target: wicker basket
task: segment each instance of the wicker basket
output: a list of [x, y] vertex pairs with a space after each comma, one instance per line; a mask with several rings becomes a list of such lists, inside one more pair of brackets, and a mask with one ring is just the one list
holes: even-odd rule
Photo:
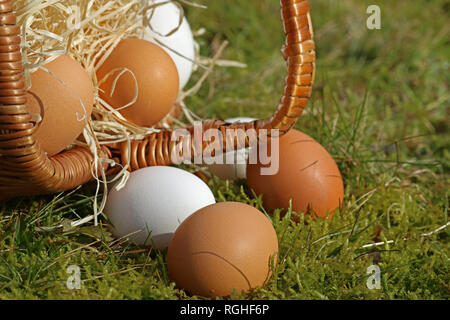
[[[27, 107], [26, 90], [22, 65], [20, 27], [16, 23], [13, 0], [0, 0], [0, 201], [19, 196], [26, 196], [53, 193], [72, 189], [93, 179], [92, 168], [94, 157], [88, 148], [76, 147], [52, 157], [48, 156], [41, 148], [39, 142], [35, 137], [36, 125]], [[247, 146], [249, 142], [247, 138], [232, 140], [224, 134], [227, 129], [255, 129], [257, 132], [262, 129], [279, 129], [281, 134], [287, 132], [296, 122], [306, 105], [311, 93], [315, 69], [315, 48], [308, 1], [302, 0], [281, 0], [281, 9], [286, 39], [282, 52], [287, 63], [288, 73], [283, 97], [276, 111], [271, 117], [247, 123], [227, 123], [221, 120], [204, 120], [201, 127], [204, 131], [212, 128], [219, 130], [222, 135], [221, 148], [225, 150], [227, 144], [233, 144], [236, 149]], [[130, 163], [130, 171], [149, 166], [171, 164], [171, 155], [174, 148], [180, 147], [171, 141], [172, 129], [162, 129], [158, 132], [150, 134], [144, 139], [132, 142], [130, 151], [128, 142], [104, 146], [102, 150], [102, 156], [114, 159], [122, 164]], [[202, 152], [207, 144], [193, 144], [184, 147], [191, 148], [191, 156]], [[110, 174], [115, 171], [105, 167], [106, 172]], [[188, 132], [193, 132], [194, 127], [187, 127]]]

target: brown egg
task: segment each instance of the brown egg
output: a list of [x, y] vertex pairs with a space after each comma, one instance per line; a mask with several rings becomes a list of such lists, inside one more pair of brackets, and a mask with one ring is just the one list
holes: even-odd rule
[[195, 295], [210, 297], [231, 295], [234, 288], [239, 293], [264, 285], [271, 276], [271, 265], [276, 263], [278, 251], [278, 242], [276, 233], [268, 218], [258, 210], [246, 204], [234, 202], [223, 202], [210, 205], [199, 210], [185, 220], [177, 229], [168, 248], [168, 266], [170, 278], [181, 288]]
[[[30, 75], [32, 84], [28, 91], [27, 98], [27, 104], [32, 114], [40, 114], [42, 118], [36, 133], [36, 137], [44, 151], [51, 155], [57, 154], [75, 141], [82, 131], [91, 115], [94, 102], [94, 90], [92, 82], [87, 71], [83, 68], [81, 64], [72, 58], [64, 55], [59, 57], [43, 66], [52, 73], [39, 69]], [[80, 101], [80, 98], [84, 105], [84, 109]]]
[[[97, 78], [100, 83], [107, 74], [116, 69], [100, 86], [100, 97], [116, 109], [125, 106], [131, 102], [135, 96], [137, 81], [138, 91], [137, 102], [119, 111], [126, 119], [140, 126], [149, 127], [157, 123], [169, 113], [177, 97], [179, 86], [179, 78], [177, 68], [171, 57], [161, 48], [157, 45], [141, 39], [126, 39], [121, 41], [102, 65], [97, 72]], [[114, 82], [117, 77], [124, 68], [130, 69], [135, 78], [128, 72], [121, 74], [114, 89]], [[115, 92], [111, 95], [112, 88]]]
[[326, 217], [328, 211], [330, 219], [335, 210], [342, 204], [344, 188], [342, 178], [337, 165], [330, 155], [322, 146], [309, 136], [297, 130], [292, 129], [279, 139], [279, 171], [273, 175], [261, 175], [261, 168], [266, 166], [259, 164], [247, 164], [247, 179], [249, 187], [262, 196], [264, 207], [270, 210], [280, 208], [289, 209], [289, 202], [292, 198], [292, 207], [294, 211], [301, 211], [310, 213], [312, 209], [319, 217]]

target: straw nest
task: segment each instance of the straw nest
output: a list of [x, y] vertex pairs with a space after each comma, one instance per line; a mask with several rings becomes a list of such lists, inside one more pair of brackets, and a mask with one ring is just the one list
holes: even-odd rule
[[[96, 78], [96, 71], [123, 38], [140, 38], [153, 27], [149, 24], [149, 18], [156, 7], [171, 2], [180, 7], [180, 26], [184, 14], [182, 4], [204, 9], [205, 7], [186, 0], [174, 1], [170, 0], [156, 3], [149, 0], [18, 0], [15, 4], [18, 23], [21, 27], [22, 45], [22, 55], [27, 86], [31, 88], [30, 74], [39, 68], [48, 72], [43, 65], [62, 55], [68, 55], [80, 62], [90, 76], [95, 90], [95, 101], [92, 114], [82, 134], [69, 148], [77, 145], [88, 146], [96, 158], [96, 167], [103, 162], [110, 162], [110, 166], [119, 165], [108, 159], [102, 159], [98, 151], [102, 144], [142, 139], [146, 134], [157, 131], [157, 127], [182, 126], [199, 118], [193, 114], [185, 104], [185, 98], [196, 93], [215, 65], [228, 66], [245, 66], [241, 64], [218, 59], [227, 43], [222, 44], [215, 56], [210, 58], [198, 56], [199, 48], [196, 42], [196, 57], [194, 63], [194, 71], [199, 70], [203, 73], [193, 86], [180, 92], [176, 104], [184, 113], [183, 119], [173, 118], [171, 113], [154, 128], [139, 127], [128, 121], [116, 110], [117, 106], [111, 106], [99, 96], [99, 85], [105, 80]], [[128, 176], [126, 164], [114, 180], [121, 179], [121, 186], [125, 183]], [[98, 183], [107, 186], [106, 176], [103, 171], [101, 178], [96, 177]], [[132, 105], [137, 97], [138, 87], [129, 89], [135, 91], [135, 98], [122, 108]], [[101, 206], [94, 208], [95, 215], [102, 210], [105, 202], [105, 193]], [[77, 115], [80, 121], [86, 121], [86, 115]], [[194, 36], [201, 36], [202, 30], [194, 31]]]

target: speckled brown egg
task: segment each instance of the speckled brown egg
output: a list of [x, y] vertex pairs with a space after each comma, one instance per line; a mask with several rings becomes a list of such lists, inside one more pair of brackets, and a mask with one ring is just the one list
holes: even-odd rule
[[47, 70], [39, 69], [30, 75], [32, 86], [29, 88], [27, 96], [27, 104], [31, 113], [40, 115], [42, 120], [38, 125], [36, 136], [43, 150], [50, 155], [57, 154], [74, 142], [81, 133], [91, 115], [94, 102], [94, 90], [93, 85], [88, 73], [79, 62], [68, 56], [64, 55], [42, 66]]
[[272, 266], [276, 263], [278, 251], [278, 242], [276, 233], [268, 218], [258, 210], [246, 204], [234, 202], [223, 202], [204, 207], [186, 219], [177, 229], [171, 241], [168, 251], [168, 266], [170, 278], [181, 288], [192, 294], [206, 297], [229, 296], [235, 288], [238, 293], [262, 286], [267, 282], [271, 275]]
[[320, 217], [332, 217], [334, 211], [343, 203], [344, 189], [342, 177], [337, 165], [326, 149], [309, 136], [297, 130], [292, 129], [279, 139], [279, 171], [273, 175], [261, 175], [261, 168], [269, 166], [258, 163], [247, 165], [247, 179], [249, 187], [254, 190], [256, 194], [262, 195], [263, 203], [265, 208], [271, 210], [279, 208], [289, 209], [289, 201], [292, 200], [292, 209], [297, 212], [303, 211], [309, 213], [313, 212]]
[[[145, 40], [137, 39], [124, 39], [117, 46], [97, 71], [97, 78], [100, 84], [99, 96], [119, 112], [128, 120], [139, 126], [149, 127], [159, 122], [169, 113], [176, 100], [179, 87], [179, 78], [177, 68], [171, 57], [159, 46]], [[128, 107], [135, 97], [136, 88], [138, 93], [136, 102]], [[120, 73], [127, 69], [133, 73], [126, 71], [119, 76]]]

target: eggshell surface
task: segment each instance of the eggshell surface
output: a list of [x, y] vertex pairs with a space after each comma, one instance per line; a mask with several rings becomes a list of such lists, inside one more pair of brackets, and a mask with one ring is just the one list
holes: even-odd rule
[[140, 245], [152, 245], [159, 250], [167, 247], [177, 227], [190, 215], [196, 211], [208, 205], [215, 203], [215, 198], [208, 186], [199, 178], [189, 172], [173, 167], [156, 166], [133, 171], [124, 188], [118, 191], [115, 187], [110, 191], [104, 212], [113, 224], [113, 234], [117, 237], [123, 237], [135, 232], [140, 231], [127, 237], [132, 241]]
[[168, 250], [168, 268], [170, 278], [181, 288], [194, 295], [209, 297], [226, 296], [232, 293], [234, 288], [238, 293], [262, 286], [271, 278], [271, 265], [276, 263], [278, 251], [278, 242], [276, 233], [268, 218], [258, 210], [246, 204], [235, 202], [222, 202], [205, 207], [194, 213], [181, 224], [175, 233]]
[[340, 171], [334, 160], [324, 148], [311, 137], [297, 130], [292, 129], [279, 139], [279, 171], [273, 175], [261, 175], [262, 164], [247, 164], [247, 179], [249, 187], [255, 191], [258, 195], [262, 195], [264, 205], [266, 209], [289, 208], [289, 202], [292, 198], [292, 209], [296, 211], [311, 212], [311, 208], [320, 217], [326, 217], [329, 211], [331, 217], [334, 211], [342, 204], [344, 196], [344, 186]]
[[[146, 32], [143, 39], [154, 42], [156, 40], [163, 44], [163, 48], [172, 58], [177, 68], [180, 80], [179, 85], [180, 89], [184, 88], [188, 82], [193, 70], [193, 62], [195, 59], [195, 48], [193, 35], [187, 19], [184, 16], [180, 25], [180, 17], [182, 13], [179, 8], [173, 3], [165, 3], [149, 11], [147, 15], [149, 19], [150, 26], [146, 26]], [[152, 4], [164, 2], [165, 0], [149, 1], [150, 6]], [[176, 31], [168, 36], [168, 34], [175, 30]]]
[[[207, 165], [208, 170], [215, 175], [222, 179], [234, 180], [246, 178], [246, 173], [247, 161], [249, 153], [249, 148], [244, 148], [234, 151], [227, 152], [225, 153], [214, 157], [209, 161], [214, 161], [214, 163]], [[239, 117], [235, 118], [227, 119], [225, 121], [229, 123], [241, 122], [242, 123], [250, 122], [256, 120], [255, 118], [243, 117]], [[227, 163], [227, 158], [231, 159], [235, 159], [234, 163]]]
[[[155, 44], [141, 39], [124, 39], [116, 47], [97, 71], [97, 78], [100, 83], [100, 97], [116, 109], [128, 120], [139, 126], [150, 127], [160, 121], [169, 113], [175, 102], [178, 94], [179, 82], [178, 72], [172, 59], [164, 50]], [[132, 105], [126, 106], [133, 101], [136, 94], [136, 87], [138, 91], [137, 100]]]
[[43, 65], [43, 68], [31, 73], [30, 77], [32, 86], [28, 89], [27, 98], [27, 104], [31, 114], [39, 114], [42, 118], [37, 129], [36, 136], [42, 149], [50, 155], [55, 155], [73, 143], [81, 133], [91, 115], [94, 102], [94, 88], [89, 75], [79, 62], [68, 56], [60, 56], [52, 61]]

